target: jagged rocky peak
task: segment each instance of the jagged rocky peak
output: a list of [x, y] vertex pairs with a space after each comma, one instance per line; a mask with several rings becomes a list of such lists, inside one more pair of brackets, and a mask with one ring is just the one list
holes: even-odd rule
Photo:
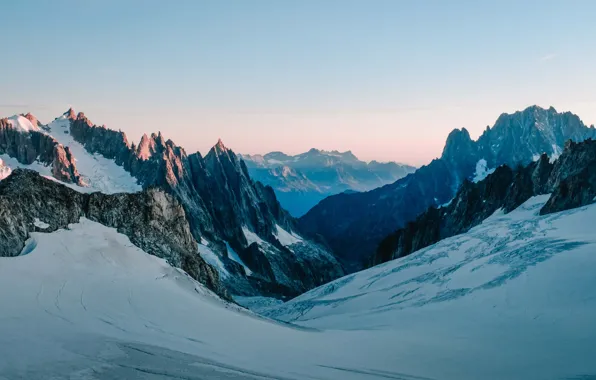
[[77, 119], [77, 115], [75, 111], [71, 106], [63, 115], [64, 116], [68, 119], [71, 120], [75, 120]]
[[0, 119], [0, 154], [5, 154], [16, 159], [21, 164], [28, 165], [38, 162], [46, 166], [51, 165], [51, 171], [53, 176], [61, 181], [79, 184], [81, 180], [76, 168], [75, 160], [70, 151], [63, 146], [52, 136], [44, 132], [37, 126], [38, 122], [33, 115], [29, 114], [23, 116], [19, 115], [9, 119]]
[[445, 158], [450, 159], [458, 155], [463, 154], [467, 154], [474, 152], [475, 144], [466, 128], [459, 129], [455, 129], [450, 132], [447, 138], [445, 146], [442, 154], [442, 158], [445, 159]]
[[42, 126], [42, 125], [34, 115], [30, 113], [28, 113], [23, 115], [26, 119], [30, 121], [32, 125], [41, 128]]
[[596, 141], [589, 139], [579, 143], [568, 141], [565, 145], [565, 150], [553, 164], [547, 154], [542, 154], [538, 159], [524, 167], [520, 166], [514, 169], [505, 165], [501, 166], [483, 180], [477, 183], [465, 181], [449, 205], [438, 209], [430, 208], [416, 219], [383, 240], [371, 260], [371, 264], [375, 265], [395, 258], [404, 256], [435, 243], [441, 239], [462, 233], [479, 224], [498, 209], [509, 213], [534, 196], [551, 193], [549, 199], [540, 210], [540, 214], [546, 214], [583, 206], [593, 203], [596, 198]]
[[[139, 191], [138, 184], [144, 189], [157, 188], [175, 198], [183, 211], [177, 217], [188, 222], [188, 230], [195, 242], [192, 246], [194, 256], [199, 257], [197, 241], [213, 253], [211, 257], [218, 257], [219, 269], [224, 276], [226, 286], [236, 294], [256, 295], [267, 294], [274, 296], [295, 295], [342, 275], [342, 269], [333, 256], [322, 247], [299, 236], [294, 219], [280, 206], [272, 189], [252, 180], [244, 163], [220, 140], [204, 158], [199, 152], [188, 155], [171, 140], [166, 140], [161, 132], [143, 136], [137, 145], [129, 144], [125, 133], [94, 125], [82, 112], [75, 115], [74, 110], [69, 110], [49, 125], [51, 132], [68, 135], [64, 142], [71, 141], [70, 137], [86, 149], [81, 154], [97, 154], [111, 160], [134, 178], [135, 187], [126, 187], [126, 191]], [[87, 171], [80, 176], [74, 165], [76, 159], [69, 148], [52, 140], [51, 134], [39, 133], [39, 138], [21, 132], [16, 141], [11, 135], [16, 133], [5, 120], [0, 122], [0, 155], [3, 151], [2, 132], [11, 134], [7, 141], [19, 142], [11, 145], [11, 154], [26, 153], [27, 164], [38, 157], [39, 162], [53, 163], [53, 174], [57, 179], [76, 181], [81, 177], [88, 178]], [[106, 223], [113, 220], [107, 209], [115, 202], [124, 205], [129, 194], [122, 193], [120, 198], [102, 198], [98, 194], [94, 200], [104, 200]], [[139, 217], [150, 217], [149, 224], [155, 223], [152, 208], [138, 211]], [[247, 272], [231, 256], [231, 249], [251, 268]], [[178, 263], [191, 274], [194, 267], [188, 255], [184, 261]], [[113, 171], [112, 163], [98, 159], [97, 165], [108, 165], [107, 171]], [[22, 149], [23, 143], [32, 145], [30, 150]], [[254, 244], [254, 240], [267, 243], [258, 247]], [[286, 247], [300, 241], [299, 247]]]
[[143, 134], [139, 143], [136, 149], [136, 154], [140, 159], [145, 160], [149, 159], [154, 154], [158, 151], [156, 139], [154, 137], [154, 133], [151, 138], [147, 134]]
[[217, 142], [212, 148], [210, 151], [211, 152], [212, 151], [216, 154], [218, 155], [227, 153], [232, 151], [230, 149], [226, 147], [221, 138], [219, 138]]

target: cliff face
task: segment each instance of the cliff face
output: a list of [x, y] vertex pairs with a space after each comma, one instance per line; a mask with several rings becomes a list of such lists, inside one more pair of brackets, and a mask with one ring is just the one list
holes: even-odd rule
[[[70, 149], [59, 144], [57, 140], [41, 131], [35, 130], [23, 131], [18, 129], [13, 122], [5, 118], [0, 120], [0, 154], [5, 154], [16, 159], [21, 164], [29, 165], [36, 161], [46, 165], [51, 165], [51, 172], [54, 177], [64, 182], [80, 184], [80, 178]], [[38, 125], [37, 121], [32, 115], [28, 114], [24, 118], [33, 120]]]
[[546, 214], [586, 205], [594, 202], [596, 195], [596, 141], [589, 140], [583, 143], [574, 143], [570, 141], [566, 144], [564, 153], [560, 157], [555, 163], [553, 173], [548, 181], [548, 185], [552, 190], [552, 195], [541, 210], [541, 214]]
[[[227, 270], [235, 275], [225, 278], [227, 286], [235, 292], [242, 294], [267, 293], [271, 295], [293, 296], [344, 274], [342, 267], [333, 256], [322, 247], [305, 239], [293, 242], [296, 247], [290, 248], [279, 242], [277, 235], [278, 228], [293, 234], [299, 233], [295, 220], [279, 205], [272, 188], [251, 180], [245, 163], [220, 141], [204, 157], [198, 152], [189, 155], [172, 141], [165, 139], [161, 133], [143, 136], [137, 146], [130, 144], [124, 133], [93, 125], [81, 112], [74, 118], [73, 111], [64, 115], [70, 122], [70, 132], [73, 138], [87, 150], [113, 160], [131, 174], [144, 188], [157, 187], [176, 198], [182, 206], [188, 219], [191, 233], [197, 242], [207, 241], [211, 250], [221, 257]], [[231, 249], [240, 256], [251, 272], [252, 276], [228, 256]], [[263, 242], [250, 247], [253, 242], [247, 239], [246, 233], [256, 235]]]
[[500, 209], [506, 212], [512, 211], [533, 196], [551, 193], [550, 197], [540, 211], [541, 215], [587, 205], [593, 202], [596, 196], [596, 141], [589, 139], [581, 143], [567, 142], [560, 157], [552, 164], [544, 153], [540, 159], [524, 167], [520, 165], [515, 169], [505, 166], [501, 166], [483, 180], [477, 183], [465, 181], [450, 204], [440, 208], [431, 207], [415, 220], [383, 239], [376, 252], [369, 261], [369, 265], [375, 265], [404, 256], [435, 243], [445, 238], [466, 232]]
[[167, 260], [171, 265], [183, 269], [194, 278], [221, 296], [228, 297], [219, 280], [218, 273], [196, 253], [196, 242], [192, 236], [183, 208], [173, 197], [157, 189], [147, 189], [140, 193], [107, 195], [99, 193], [82, 194], [56, 182], [42, 177], [35, 171], [15, 169], [10, 176], [0, 182], [0, 256], [15, 256], [21, 253], [30, 232], [51, 232], [77, 222], [83, 217], [113, 228], [129, 237], [131, 242], [146, 252]]
[[354, 270], [360, 269], [363, 262], [374, 252], [380, 241], [397, 229], [404, 227], [430, 206], [438, 207], [454, 197], [462, 183], [467, 179], [473, 179], [481, 162], [489, 169], [494, 169], [504, 164], [514, 168], [518, 165], [527, 165], [545, 153], [552, 159], [560, 155], [567, 140], [579, 142], [596, 136], [596, 130], [583, 124], [579, 117], [568, 112], [561, 113], [552, 108], [546, 109], [536, 106], [511, 114], [501, 114], [492, 128], [488, 129], [474, 142], [466, 129], [454, 130], [449, 134], [441, 158], [392, 184], [365, 193], [336, 195], [323, 200], [300, 219], [300, 225], [313, 236], [322, 236], [336, 254]]

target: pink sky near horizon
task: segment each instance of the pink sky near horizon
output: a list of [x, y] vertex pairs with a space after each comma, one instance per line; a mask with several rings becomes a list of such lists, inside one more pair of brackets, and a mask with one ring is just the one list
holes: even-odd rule
[[[450, 107], [419, 109], [320, 112], [243, 112], [209, 111], [197, 109], [154, 109], [150, 112], [142, 108], [132, 108], [109, 110], [93, 105], [73, 106], [77, 112], [82, 110], [93, 123], [124, 131], [131, 142], [138, 142], [143, 133], [161, 132], [190, 153], [198, 151], [205, 155], [220, 137], [225, 145], [237, 153], [250, 154], [263, 154], [273, 151], [281, 151], [288, 154], [302, 153], [312, 148], [343, 151], [351, 150], [360, 160], [394, 161], [419, 166], [429, 163], [432, 159], [440, 156], [447, 136], [451, 129], [465, 127], [475, 140], [487, 126], [492, 126], [502, 112], [510, 113], [526, 108], [529, 104], [499, 108], [495, 107]], [[3, 117], [17, 113], [32, 112], [44, 123], [50, 121], [70, 106], [42, 107], [38, 110], [25, 106], [4, 107]], [[560, 112], [569, 111], [577, 114], [588, 126], [596, 121], [596, 103], [577, 103], [564, 107], [553, 106]], [[546, 104], [538, 104], [544, 107], [551, 106]]]

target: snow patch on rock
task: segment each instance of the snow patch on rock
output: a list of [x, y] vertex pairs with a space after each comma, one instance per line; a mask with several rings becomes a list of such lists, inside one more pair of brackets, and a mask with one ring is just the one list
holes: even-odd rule
[[479, 160], [476, 164], [476, 169], [474, 174], [473, 181], [474, 182], [476, 183], [481, 181], [487, 177], [489, 175], [495, 171], [495, 169], [494, 168], [490, 169], [488, 167], [487, 162], [484, 158]]
[[8, 122], [12, 125], [12, 128], [22, 133], [28, 133], [32, 131], [38, 131], [38, 132], [42, 131], [38, 126], [34, 125], [25, 117], [21, 115], [15, 115], [8, 118]]
[[34, 218], [34, 226], [35, 226], [41, 229], [46, 229], [50, 227], [50, 225], [49, 224], [44, 222], [37, 218]]
[[259, 245], [264, 245], [265, 241], [262, 239], [255, 233], [251, 231], [245, 226], [241, 228], [247, 241], [249, 245], [253, 243], [257, 243]]
[[83, 145], [73, 139], [70, 133], [70, 120], [63, 115], [48, 124], [49, 133], [60, 143], [65, 146], [69, 147], [75, 158], [77, 169], [87, 187], [76, 186], [72, 188], [82, 192], [90, 192], [99, 191], [103, 193], [108, 194], [127, 192], [128, 193], [141, 191], [142, 187], [133, 176], [122, 167], [118, 165], [112, 160], [106, 158], [99, 154], [92, 154], [87, 151]]
[[220, 257], [207, 246], [208, 242], [202, 238], [200, 244], [198, 244], [198, 251], [201, 257], [209, 264], [217, 270], [221, 278], [226, 278], [230, 275]]
[[289, 232], [284, 229], [280, 226], [276, 224], [276, 231], [275, 235], [281, 244], [287, 247], [296, 244], [303, 242], [303, 239], [298, 235], [292, 232]]
[[251, 276], [253, 273], [246, 265], [238, 255], [226, 241], [226, 247], [228, 255], [229, 258], [239, 264], [243, 267], [247, 276]]

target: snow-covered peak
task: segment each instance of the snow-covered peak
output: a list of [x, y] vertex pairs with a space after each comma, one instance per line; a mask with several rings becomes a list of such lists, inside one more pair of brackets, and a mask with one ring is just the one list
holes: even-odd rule
[[23, 133], [27, 133], [33, 131], [42, 131], [38, 126], [33, 124], [28, 118], [22, 115], [15, 115], [8, 118], [9, 125], [11, 123], [12, 128], [18, 131]]

